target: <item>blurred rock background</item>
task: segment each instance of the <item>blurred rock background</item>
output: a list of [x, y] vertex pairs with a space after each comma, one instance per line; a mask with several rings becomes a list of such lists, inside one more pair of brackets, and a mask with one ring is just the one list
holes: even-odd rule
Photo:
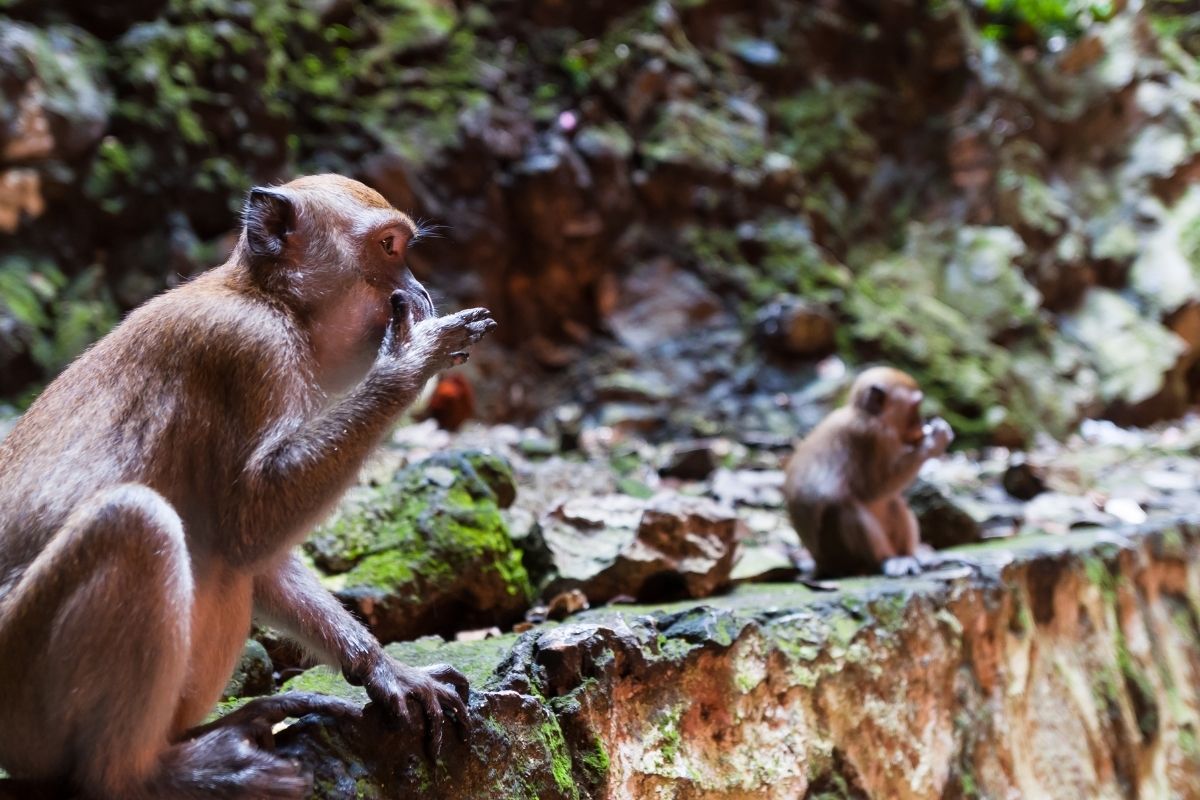
[[1200, 389], [1200, 3], [1174, 1], [858, 0], [605, 0], [145, 0], [81, 4], [64, 0], [1, 0], [0, 23], [0, 394], [18, 406], [132, 306], [224, 259], [247, 187], [316, 171], [336, 171], [368, 181], [400, 208], [441, 226], [442, 236], [413, 251], [413, 267], [444, 308], [486, 303], [500, 320], [499, 341], [481, 350], [465, 375], [485, 421], [592, 423], [664, 440], [736, 430], [761, 443], [781, 442], [814, 423], [850, 368], [878, 359], [912, 370], [967, 444], [1027, 445], [1037, 430], [1062, 436], [1086, 415], [1139, 425], [1181, 414]]

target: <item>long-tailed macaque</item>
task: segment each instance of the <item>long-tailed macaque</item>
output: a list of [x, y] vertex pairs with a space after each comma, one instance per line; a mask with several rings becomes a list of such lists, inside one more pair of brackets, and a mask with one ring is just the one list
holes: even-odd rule
[[854, 381], [847, 404], [828, 415], [798, 446], [787, 467], [784, 491], [793, 525], [815, 561], [817, 577], [912, 570], [920, 541], [918, 523], [902, 494], [927, 459], [943, 454], [954, 436], [947, 422], [937, 417], [926, 423], [921, 416], [922, 393], [912, 377], [893, 368], [877, 367], [866, 370]]
[[369, 187], [342, 177], [324, 174], [248, 193], [243, 230], [228, 262], [144, 304], [51, 383], [0, 445], [0, 765], [21, 783], [48, 781], [102, 800], [188, 800], [192, 798], [300, 798], [311, 788], [302, 768], [263, 748], [274, 722], [306, 713], [357, 714], [360, 710], [333, 698], [307, 694], [264, 698], [209, 726], [193, 728], [213, 708], [242, 650], [254, 615], [289, 633], [321, 660], [337, 666], [378, 705], [402, 720], [426, 724], [436, 752], [446, 719], [467, 725], [467, 680], [448, 666], [414, 669], [394, 661], [290, 551], [354, 479], [361, 463], [429, 378], [466, 358], [466, 349], [496, 326], [481, 307], [438, 318], [428, 294], [406, 267], [405, 252], [419, 228]]

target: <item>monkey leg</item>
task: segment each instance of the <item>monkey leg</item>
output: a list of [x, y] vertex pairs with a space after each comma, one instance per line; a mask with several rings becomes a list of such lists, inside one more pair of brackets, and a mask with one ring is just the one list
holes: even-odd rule
[[879, 516], [885, 529], [895, 555], [899, 556], [916, 557], [920, 543], [919, 525], [914, 513], [902, 497], [897, 496], [887, 500], [879, 511]]
[[[169, 739], [172, 722], [187, 679], [194, 586], [188, 550], [179, 516], [161, 496], [142, 485], [122, 485], [95, 495], [76, 510], [0, 602], [0, 761], [15, 777], [43, 781], [68, 781], [86, 790], [88, 797], [110, 800], [186, 800], [193, 798], [301, 798], [310, 786], [296, 765], [261, 750], [263, 720], [257, 718], [171, 745]], [[258, 716], [277, 717], [279, 709], [271, 709]]]
[[172, 745], [169, 740], [173, 719], [187, 680], [194, 587], [190, 559], [179, 516], [160, 495], [141, 485], [122, 485], [96, 495], [76, 510], [0, 602], [0, 763], [17, 777], [41, 781], [68, 781], [103, 800], [297, 799], [307, 796], [311, 784], [296, 765], [263, 750], [271, 724], [280, 714], [306, 703], [266, 705], [250, 717]]
[[160, 495], [141, 485], [122, 485], [98, 494], [77, 508], [0, 602], [0, 762], [16, 776], [38, 779], [68, 779], [112, 794], [151, 776], [167, 743], [168, 728], [185, 680], [193, 586], [190, 564], [180, 518]]
[[819, 558], [816, 571], [818, 577], [832, 577], [879, 572], [883, 563], [896, 555], [885, 530], [876, 517], [866, 505], [855, 501], [849, 501], [826, 507], [821, 516]]

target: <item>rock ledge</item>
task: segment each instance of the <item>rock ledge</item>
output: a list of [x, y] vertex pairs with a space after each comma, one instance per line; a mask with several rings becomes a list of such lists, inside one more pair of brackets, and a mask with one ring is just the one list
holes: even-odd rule
[[[962, 550], [983, 567], [908, 580], [846, 580], [839, 591], [819, 594], [794, 584], [752, 584], [709, 602], [594, 610], [564, 624], [471, 644], [426, 640], [390, 648], [414, 664], [450, 660], [473, 679], [471, 743], [450, 742], [434, 765], [412, 731], [388, 731], [371, 718], [354, 726], [308, 717], [279, 735], [280, 748], [314, 766], [320, 798], [718, 798], [883, 797], [891, 798], [1200, 796], [1200, 701], [1200, 526], [1193, 520], [1163, 529], [1021, 538]], [[295, 682], [352, 696], [357, 691], [329, 672], [311, 671]]]

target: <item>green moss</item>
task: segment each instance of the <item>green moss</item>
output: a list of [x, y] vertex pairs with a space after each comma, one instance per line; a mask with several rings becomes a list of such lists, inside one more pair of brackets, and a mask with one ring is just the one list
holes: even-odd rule
[[1183, 727], [1178, 731], [1177, 738], [1177, 742], [1180, 750], [1188, 759], [1194, 763], [1200, 762], [1200, 741], [1197, 737], [1195, 732], [1189, 727]]
[[610, 758], [602, 740], [596, 737], [591, 748], [583, 751], [580, 755], [580, 762], [591, 780], [598, 782], [606, 778], [610, 768]]
[[1175, 527], [1170, 527], [1163, 530], [1159, 535], [1159, 546], [1164, 556], [1178, 558], [1184, 558], [1187, 554], [1187, 547], [1183, 536], [1180, 530]]
[[325, 572], [339, 574], [340, 585], [376, 587], [404, 600], [418, 602], [443, 586], [455, 586], [465, 568], [493, 573], [509, 595], [528, 601], [533, 592], [519, 552], [514, 547], [499, 506], [510, 502], [516, 491], [510, 467], [502, 459], [484, 452], [444, 453], [400, 471], [391, 482], [381, 486], [357, 489], [331, 520], [317, 529], [306, 543], [306, 551]]
[[861, 120], [881, 97], [880, 87], [860, 80], [838, 85], [820, 77], [812, 88], [788, 95], [774, 104], [772, 115], [776, 135], [772, 143], [794, 161], [800, 172], [808, 174], [833, 167], [855, 177], [866, 177], [877, 160], [877, 145], [862, 127]]
[[902, 628], [904, 624], [905, 611], [908, 603], [908, 597], [901, 593], [894, 593], [874, 600], [868, 608], [885, 631], [893, 632]]
[[682, 708], [677, 706], [669, 709], [660, 714], [656, 727], [658, 738], [657, 745], [661, 764], [665, 766], [673, 765], [680, 751], [682, 741], [679, 726], [682, 715]]
[[561, 730], [556, 720], [551, 720], [540, 725], [538, 729], [539, 738], [545, 743], [550, 757], [550, 768], [556, 785], [561, 792], [573, 798], [579, 798], [579, 791], [574, 780], [572, 759]]
[[362, 687], [352, 685], [345, 681], [340, 671], [328, 666], [317, 666], [291, 678], [281, 687], [283, 691], [310, 692], [338, 697], [364, 704], [369, 701], [366, 692]]
[[1027, 635], [1034, 630], [1034, 622], [1029, 604], [1024, 592], [1017, 587], [1009, 587], [1012, 595], [1014, 609], [1010, 624], [1010, 630], [1014, 633], [1021, 636]]

